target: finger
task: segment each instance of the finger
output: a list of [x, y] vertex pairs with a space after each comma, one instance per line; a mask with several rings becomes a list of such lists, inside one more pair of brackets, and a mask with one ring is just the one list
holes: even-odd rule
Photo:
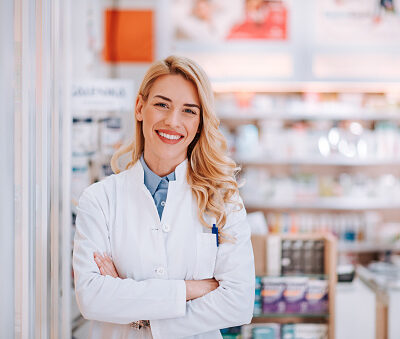
[[100, 266], [106, 274], [111, 276], [115, 278], [118, 277], [118, 274], [116, 270], [114, 265], [113, 265], [112, 261], [106, 260], [108, 259], [103, 258], [103, 259]]
[[102, 262], [100, 266], [100, 271], [104, 273], [104, 275], [107, 275], [114, 276], [113, 271], [108, 268], [110, 267], [106, 267], [108, 266], [103, 263], [105, 262]]
[[101, 260], [97, 257], [95, 257], [94, 260], [98, 267], [99, 269], [102, 265], [102, 263]]
[[100, 258], [101, 256], [102, 255], [98, 252], [94, 252], [93, 256], [94, 254], [94, 257]]
[[113, 267], [114, 267], [114, 265], [113, 261], [109, 256], [105, 256], [104, 258], [104, 262]]
[[104, 263], [105, 265], [110, 271], [115, 273], [116, 274], [117, 274], [115, 266], [111, 258], [107, 256], [104, 259]]
[[100, 266], [100, 271], [101, 275], [105, 275], [103, 276], [107, 275], [103, 268], [101, 267]]
[[111, 273], [109, 274], [116, 278], [117, 276], [118, 278], [118, 274], [114, 265], [111, 262], [110, 266], [107, 267], [107, 270]]
[[106, 267], [109, 267], [107, 268], [112, 269], [113, 267], [113, 263], [111, 259], [109, 257], [105, 256], [104, 256], [102, 261]]
[[108, 275], [114, 277], [118, 277], [118, 274], [112, 261], [110, 257], [105, 253], [104, 252], [104, 256], [97, 252], [95, 252], [94, 255], [96, 264], [97, 264], [102, 275]]
[[112, 261], [111, 255], [110, 257], [106, 252], [104, 255], [104, 257], [107, 261], [108, 260]]
[[97, 257], [100, 263], [103, 267], [103, 268], [106, 267], [106, 262], [104, 257], [103, 257], [100, 253]]
[[118, 277], [118, 274], [114, 265], [111, 259], [103, 258], [102, 261], [102, 267], [108, 275], [115, 277]]
[[104, 258], [99, 254], [97, 254], [94, 258], [97, 263], [102, 264], [103, 264], [104, 260]]
[[110, 271], [106, 264], [105, 260], [101, 255], [97, 255], [95, 259], [95, 261], [100, 271], [101, 271], [105, 274], [103, 275], [112, 275], [112, 271]]
[[94, 254], [94, 261], [95, 259], [96, 263], [101, 264], [103, 260], [102, 256], [98, 253], [96, 251]]

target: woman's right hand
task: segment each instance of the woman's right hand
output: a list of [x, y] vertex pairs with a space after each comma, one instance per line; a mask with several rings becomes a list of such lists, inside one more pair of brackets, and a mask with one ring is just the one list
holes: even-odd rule
[[100, 271], [101, 275], [107, 276], [105, 275], [107, 275], [111, 276], [115, 278], [119, 277], [118, 273], [112, 260], [106, 253], [104, 253], [104, 257], [100, 254], [96, 252], [94, 254], [94, 259]]
[[185, 281], [186, 285], [186, 300], [192, 300], [201, 297], [210, 292], [214, 290], [219, 287], [219, 283], [216, 279], [212, 278], [213, 279], [195, 280], [187, 280]]

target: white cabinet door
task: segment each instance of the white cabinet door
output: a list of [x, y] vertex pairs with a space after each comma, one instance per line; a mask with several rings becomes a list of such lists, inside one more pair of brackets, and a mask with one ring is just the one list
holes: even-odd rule
[[359, 280], [355, 279], [351, 284], [338, 283], [336, 290], [335, 330], [336, 335], [336, 339], [352, 339], [356, 338], [371, 339], [375, 339], [375, 294]]

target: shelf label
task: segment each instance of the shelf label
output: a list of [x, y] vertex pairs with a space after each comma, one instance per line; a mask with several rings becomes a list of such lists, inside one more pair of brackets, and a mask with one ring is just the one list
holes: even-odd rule
[[134, 107], [134, 84], [132, 80], [118, 79], [86, 79], [76, 81], [72, 87], [72, 109], [82, 111], [133, 111]]

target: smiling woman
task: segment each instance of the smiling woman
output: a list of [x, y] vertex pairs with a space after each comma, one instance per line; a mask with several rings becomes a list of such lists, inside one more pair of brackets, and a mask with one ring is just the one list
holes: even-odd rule
[[[226, 154], [226, 142], [218, 128], [219, 123], [213, 108], [213, 94], [207, 77], [201, 68], [189, 59], [172, 56], [152, 65], [146, 74], [138, 93], [135, 110], [136, 130], [135, 137], [131, 144], [118, 150], [113, 156], [112, 165], [115, 174], [87, 188], [80, 198], [77, 217], [73, 260], [77, 301], [83, 316], [93, 321], [91, 338], [222, 338], [219, 329], [249, 323], [252, 317], [254, 298], [254, 261], [246, 215], [235, 178], [237, 166]], [[118, 159], [125, 153], [131, 153], [131, 160], [122, 172], [118, 165]]]
[[138, 96], [135, 113], [137, 121], [141, 121], [143, 125], [143, 132], [145, 141], [144, 150], [144, 158], [151, 170], [160, 176], [165, 176], [174, 170], [178, 164], [185, 160], [188, 147], [192, 142], [199, 131], [200, 119], [200, 106], [199, 99], [195, 85], [192, 82], [177, 74], [162, 75], [154, 83], [150, 90], [147, 100], [144, 100], [142, 95]]

